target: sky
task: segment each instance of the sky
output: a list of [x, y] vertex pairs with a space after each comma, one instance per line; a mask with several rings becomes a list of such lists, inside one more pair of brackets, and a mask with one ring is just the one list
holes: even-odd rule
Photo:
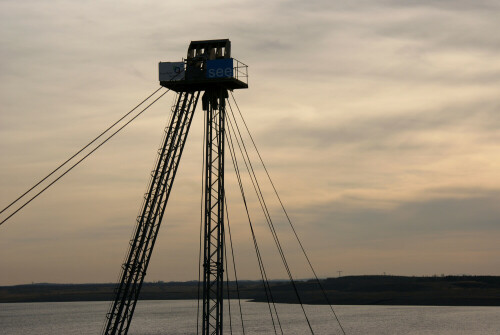
[[[17, 1], [1, 0], [0, 5], [0, 206], [4, 207], [156, 89], [158, 61], [181, 61], [191, 40], [230, 38], [233, 56], [249, 65], [249, 89], [234, 91], [236, 99], [318, 276], [378, 274], [409, 275], [500, 275], [500, 98], [500, 30], [498, 1], [469, 1], [248, 1]], [[67, 283], [116, 282], [175, 95], [170, 92], [142, 116], [0, 228], [0, 286], [37, 282]], [[147, 274], [146, 281], [195, 280], [198, 276], [203, 110], [197, 110]], [[231, 164], [225, 164], [230, 219], [239, 278], [258, 279], [258, 267]], [[257, 169], [294, 277], [313, 277], [260, 167]], [[256, 233], [270, 279], [286, 277], [267, 227], [247, 184]]]

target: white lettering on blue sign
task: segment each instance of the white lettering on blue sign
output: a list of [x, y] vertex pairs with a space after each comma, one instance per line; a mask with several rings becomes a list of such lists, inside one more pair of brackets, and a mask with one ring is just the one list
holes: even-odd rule
[[206, 64], [207, 66], [206, 77], [211, 79], [220, 78], [229, 78], [233, 77], [233, 58], [227, 59], [208, 60]]

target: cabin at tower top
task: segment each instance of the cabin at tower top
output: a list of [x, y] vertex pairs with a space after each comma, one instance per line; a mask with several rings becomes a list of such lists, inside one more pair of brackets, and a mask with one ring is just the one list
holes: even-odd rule
[[159, 80], [161, 85], [177, 92], [203, 91], [217, 88], [230, 90], [248, 88], [248, 66], [237, 60], [231, 57], [231, 43], [229, 39], [215, 40], [192, 41], [189, 46], [187, 53], [187, 58], [177, 62], [159, 62]]

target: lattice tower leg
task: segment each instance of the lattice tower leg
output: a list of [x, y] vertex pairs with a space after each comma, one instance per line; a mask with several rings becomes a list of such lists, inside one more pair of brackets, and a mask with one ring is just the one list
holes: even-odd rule
[[203, 109], [207, 112], [206, 123], [206, 144], [204, 196], [204, 250], [203, 273], [203, 302], [202, 335], [221, 335], [223, 328], [223, 289], [224, 223], [224, 147], [225, 125], [225, 103], [227, 96], [227, 90], [223, 89], [206, 90], [203, 99]]
[[199, 97], [200, 92], [183, 92], [178, 95], [177, 101], [173, 108], [172, 119], [165, 132], [165, 136], [161, 147], [158, 153], [158, 157], [147, 192], [145, 196], [141, 211], [138, 217], [136, 229], [130, 244], [127, 258], [122, 267], [121, 280], [115, 291], [115, 299], [110, 308], [103, 333], [107, 335], [127, 334], [150, 259], [173, 183]]

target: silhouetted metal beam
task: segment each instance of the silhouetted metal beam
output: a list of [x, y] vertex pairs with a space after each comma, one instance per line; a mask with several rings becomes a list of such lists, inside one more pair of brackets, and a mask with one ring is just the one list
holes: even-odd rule
[[196, 107], [200, 92], [182, 92], [178, 96], [170, 124], [168, 125], [163, 143], [158, 153], [158, 159], [152, 174], [152, 178], [142, 206], [141, 213], [138, 218], [134, 236], [131, 241], [127, 259], [122, 268], [121, 279], [119, 284], [115, 290], [115, 299], [110, 308], [103, 334], [109, 335], [122, 334], [127, 334], [150, 259], [173, 183]]
[[203, 302], [202, 335], [221, 335], [223, 328], [223, 298], [224, 244], [224, 149], [225, 127], [225, 102], [227, 95], [227, 89], [212, 89], [206, 91], [202, 99], [203, 107], [206, 111], [206, 142], [204, 198], [204, 250], [203, 273]]

